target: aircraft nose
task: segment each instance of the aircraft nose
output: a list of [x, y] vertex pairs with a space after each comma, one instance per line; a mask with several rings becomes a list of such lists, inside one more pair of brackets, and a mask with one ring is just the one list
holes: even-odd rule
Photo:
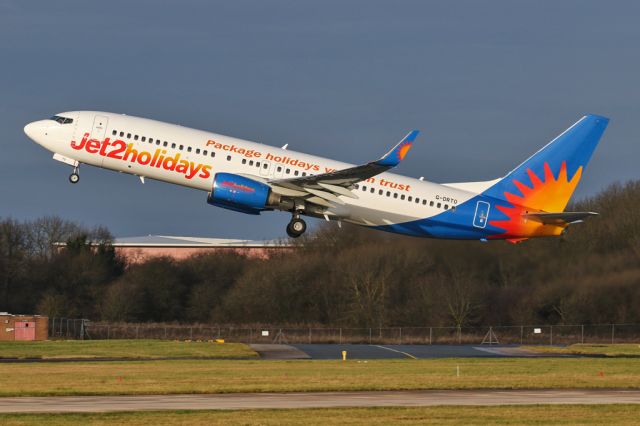
[[25, 134], [31, 139], [35, 141], [37, 137], [42, 135], [44, 130], [45, 124], [41, 119], [40, 121], [36, 121], [28, 123], [24, 128]]

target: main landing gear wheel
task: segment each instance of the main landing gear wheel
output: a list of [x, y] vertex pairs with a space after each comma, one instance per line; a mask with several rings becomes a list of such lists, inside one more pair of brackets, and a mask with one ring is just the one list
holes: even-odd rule
[[306, 230], [306, 225], [305, 221], [299, 218], [292, 218], [292, 219], [287, 226], [286, 230], [288, 235], [293, 238], [300, 237]]
[[69, 179], [70, 183], [75, 184], [79, 182], [80, 178], [78, 173], [74, 172], [69, 177]]

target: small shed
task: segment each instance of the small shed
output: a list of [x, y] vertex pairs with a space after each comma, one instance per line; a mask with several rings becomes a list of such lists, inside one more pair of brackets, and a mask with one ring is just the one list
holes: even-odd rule
[[15, 315], [4, 312], [0, 312], [0, 341], [23, 341], [48, 340], [48, 317], [37, 315]]

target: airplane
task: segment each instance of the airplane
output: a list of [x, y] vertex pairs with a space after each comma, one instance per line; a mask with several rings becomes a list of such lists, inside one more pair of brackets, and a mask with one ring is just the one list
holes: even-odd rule
[[593, 212], [565, 212], [566, 207], [592, 154], [607, 126], [609, 119], [599, 115], [586, 115], [503, 177], [488, 181], [439, 184], [390, 173], [404, 159], [419, 133], [414, 129], [378, 160], [355, 165], [290, 150], [287, 144], [280, 148], [149, 119], [100, 111], [71, 111], [57, 114], [50, 118], [29, 123], [23, 129], [29, 138], [53, 153], [53, 159], [73, 167], [68, 181], [78, 184], [80, 164], [85, 164], [138, 176], [143, 183], [147, 178], [205, 191], [210, 205], [254, 215], [267, 211], [280, 210], [292, 214], [285, 231], [292, 238], [300, 237], [307, 229], [303, 216], [351, 223], [380, 230], [420, 237], [482, 241], [501, 240], [517, 243], [533, 237], [556, 236], [564, 234], [570, 226], [597, 214]]

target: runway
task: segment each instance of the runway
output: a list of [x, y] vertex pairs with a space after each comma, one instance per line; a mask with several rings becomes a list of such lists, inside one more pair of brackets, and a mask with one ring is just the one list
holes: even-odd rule
[[553, 404], [640, 404], [640, 390], [433, 390], [429, 391], [340, 392], [274, 393], [184, 395], [118, 396], [27, 397], [0, 398], [0, 413], [69, 412], [102, 412], [168, 410], [273, 409], [347, 407], [424, 406], [453, 405], [467, 406]]
[[496, 345], [492, 346], [470, 345], [395, 345], [341, 344], [252, 344], [251, 347], [259, 353], [262, 359], [304, 359], [327, 360], [339, 360], [342, 356], [342, 351], [346, 351], [348, 359], [372, 360], [377, 359], [423, 359], [446, 358], [493, 358], [516, 357], [576, 357], [576, 355], [557, 354], [531, 351], [516, 345]]

